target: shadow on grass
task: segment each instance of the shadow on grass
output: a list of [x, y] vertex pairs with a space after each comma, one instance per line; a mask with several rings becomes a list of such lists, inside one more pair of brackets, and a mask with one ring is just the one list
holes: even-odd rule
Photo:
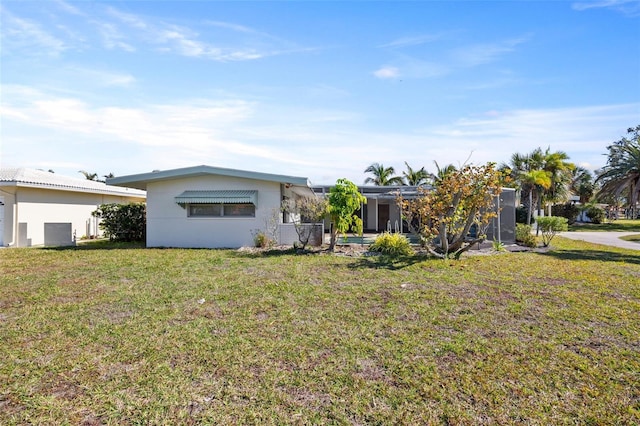
[[583, 260], [602, 261], [628, 263], [640, 265], [640, 256], [610, 251], [581, 249], [557, 249], [539, 253], [538, 255], [552, 257], [563, 260]]
[[146, 248], [145, 242], [119, 242], [104, 240], [83, 242], [75, 246], [45, 247], [41, 248], [44, 250], [63, 251], [74, 250], [115, 250], [138, 249], [142, 249]]
[[376, 269], [399, 270], [431, 258], [426, 255], [418, 255], [397, 257], [393, 257], [381, 255], [382, 256], [372, 256], [359, 258], [354, 262], [349, 264], [347, 268], [354, 269], [360, 269], [365, 268]]
[[235, 251], [231, 252], [231, 256], [239, 257], [244, 258], [253, 258], [276, 257], [296, 255], [317, 254], [317, 252], [309, 251], [298, 253], [297, 249], [291, 248], [285, 249], [270, 249], [266, 250], [244, 251]]

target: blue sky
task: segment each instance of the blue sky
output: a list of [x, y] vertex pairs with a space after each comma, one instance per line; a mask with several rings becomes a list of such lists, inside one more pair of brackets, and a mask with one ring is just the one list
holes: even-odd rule
[[1, 2], [0, 110], [1, 166], [52, 169], [57, 173], [80, 177], [79, 170], [118, 176], [201, 164], [309, 177], [314, 184], [330, 184], [342, 176], [363, 184], [366, 166], [377, 161], [401, 173], [405, 165], [435, 171], [435, 165], [508, 161], [513, 152], [526, 153], [538, 147], [566, 151], [574, 162], [593, 170], [606, 164], [606, 146], [626, 134], [626, 128], [640, 124], [640, 1], [615, 0], [573, 1], [417, 1], [407, 2], [327, 1], [231, 2], [209, 1], [6, 1]]

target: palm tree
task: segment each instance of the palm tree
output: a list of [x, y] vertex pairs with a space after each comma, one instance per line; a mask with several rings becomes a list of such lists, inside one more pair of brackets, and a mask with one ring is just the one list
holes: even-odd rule
[[626, 203], [630, 209], [631, 217], [635, 217], [635, 212], [636, 206], [640, 197], [640, 124], [635, 128], [629, 128], [627, 131], [631, 138], [624, 137], [620, 140], [607, 147], [609, 151], [607, 163], [598, 174], [596, 181], [602, 183], [600, 194], [617, 197], [626, 191]]
[[510, 171], [510, 177], [515, 187], [519, 189], [520, 193], [520, 203], [527, 206], [528, 214], [528, 218], [527, 223], [530, 224], [531, 220], [533, 206], [538, 204], [540, 189], [542, 188], [534, 182], [543, 182], [544, 180], [540, 174], [535, 178], [532, 172], [542, 170], [544, 155], [540, 147], [528, 154], [524, 154], [516, 153], [512, 154], [509, 165], [502, 165], [501, 169]]
[[401, 177], [397, 176], [393, 176], [395, 172], [394, 167], [385, 167], [379, 163], [374, 163], [365, 169], [364, 173], [371, 173], [374, 177], [367, 177], [364, 182], [366, 184], [370, 183], [374, 185], [379, 186], [402, 185], [403, 181]]
[[404, 182], [405, 180], [406, 185], [413, 186], [418, 186], [422, 184], [426, 183], [433, 179], [433, 175], [425, 170], [424, 166], [418, 170], [413, 170], [405, 160], [405, 163], [407, 170], [403, 172]]
[[551, 181], [549, 188], [543, 191], [543, 196], [545, 203], [555, 204], [556, 203], [565, 202], [569, 199], [572, 171], [577, 167], [572, 163], [568, 162], [569, 157], [564, 151], [550, 152], [550, 147], [544, 153], [542, 169], [548, 173]]
[[528, 200], [529, 198], [527, 225], [530, 225], [532, 216], [533, 206], [533, 194], [535, 190], [537, 195], [542, 190], [549, 189], [552, 183], [550, 176], [545, 170], [533, 170], [529, 171], [520, 172], [519, 179], [523, 186], [528, 188]]
[[79, 173], [83, 174], [87, 180], [97, 181], [98, 174], [96, 173], [90, 173], [86, 171], [82, 170], [80, 170]]
[[436, 173], [433, 178], [435, 186], [439, 184], [443, 181], [445, 177], [454, 172], [458, 169], [452, 164], [448, 164], [442, 168], [441, 169], [437, 162], [438, 161], [434, 161], [436, 168]]
[[[567, 154], [561, 151], [551, 152], [549, 147], [545, 152], [540, 148], [536, 148], [532, 152], [525, 154], [514, 153], [511, 158], [510, 165], [501, 165], [502, 170], [510, 169], [511, 173], [511, 179], [521, 190], [521, 204], [527, 204], [529, 210], [536, 204], [540, 211], [543, 204], [566, 201], [570, 194], [571, 172], [576, 166], [566, 160], [570, 159]], [[531, 210], [528, 214], [530, 224]], [[529, 198], [527, 203], [524, 197]]]
[[593, 181], [593, 177], [590, 171], [582, 167], [578, 166], [572, 170], [571, 175], [570, 189], [573, 194], [580, 197], [580, 203], [583, 204], [587, 203], [592, 198], [595, 191], [595, 186]]

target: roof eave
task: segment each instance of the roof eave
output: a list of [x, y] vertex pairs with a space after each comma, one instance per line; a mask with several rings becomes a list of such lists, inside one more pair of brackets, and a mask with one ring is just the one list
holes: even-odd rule
[[122, 187], [118, 187], [118, 190], [113, 190], [109, 188], [102, 189], [98, 188], [84, 188], [42, 183], [35, 183], [15, 181], [6, 181], [0, 182], [0, 186], [7, 187], [25, 188], [44, 189], [63, 191], [85, 193], [89, 193], [105, 195], [120, 196], [139, 198], [146, 199], [146, 194], [135, 193], [126, 191], [127, 188], [119, 189]]
[[210, 175], [217, 175], [258, 180], [262, 180], [308, 187], [310, 186], [308, 179], [303, 177], [281, 175], [222, 168], [203, 165], [199, 166], [177, 169], [124, 176], [107, 179], [107, 185], [124, 186], [146, 190], [147, 184], [153, 182], [183, 178]]

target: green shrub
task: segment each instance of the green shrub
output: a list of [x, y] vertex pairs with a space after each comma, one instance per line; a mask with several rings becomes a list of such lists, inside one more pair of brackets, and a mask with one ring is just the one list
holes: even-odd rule
[[105, 236], [114, 241], [145, 241], [146, 237], [146, 205], [143, 203], [135, 203], [125, 204], [112, 203], [100, 205], [92, 214], [92, 215], [101, 219], [99, 226], [104, 232]]
[[552, 205], [552, 215], [557, 216], [564, 217], [568, 219], [568, 224], [572, 224], [575, 223], [580, 212], [580, 210], [575, 204], [569, 203], [564, 204]]
[[568, 230], [568, 222], [567, 218], [555, 216], [550, 216], [546, 217], [538, 217], [538, 226], [542, 234], [543, 245], [547, 247], [555, 235], [559, 232]]
[[404, 235], [395, 233], [384, 232], [378, 236], [374, 242], [369, 247], [369, 251], [374, 252], [378, 252], [392, 257], [401, 256], [408, 256], [414, 253], [409, 241]]
[[255, 247], [260, 248], [267, 248], [271, 246], [272, 242], [268, 235], [263, 231], [256, 231], [253, 236], [254, 242]]
[[532, 226], [520, 223], [516, 223], [516, 242], [522, 245], [529, 247], [537, 247], [537, 242], [536, 237], [532, 233]]
[[604, 221], [605, 217], [605, 211], [601, 208], [597, 206], [589, 206], [586, 211], [586, 215], [587, 215], [593, 224], [600, 224]]

